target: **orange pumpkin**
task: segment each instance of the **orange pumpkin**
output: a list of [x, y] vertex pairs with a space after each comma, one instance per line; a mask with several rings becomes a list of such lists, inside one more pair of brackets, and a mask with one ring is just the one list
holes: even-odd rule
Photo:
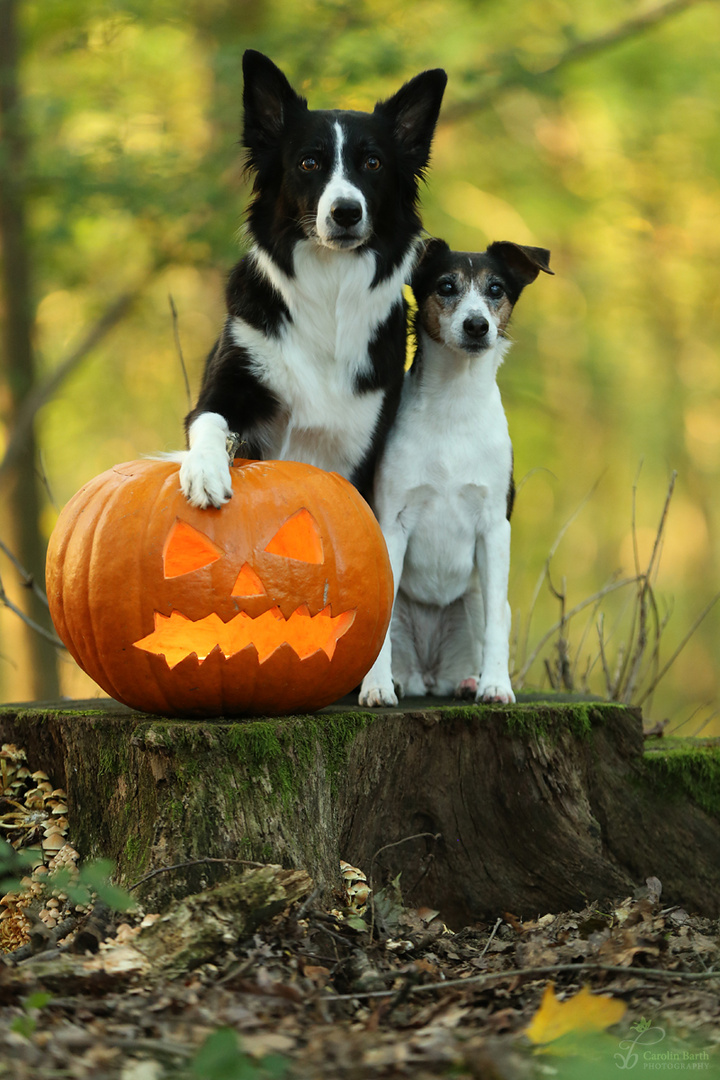
[[80, 666], [111, 696], [137, 709], [175, 716], [274, 714], [318, 709], [349, 692], [371, 667], [384, 639], [392, 608], [392, 577], [383, 537], [370, 509], [354, 488], [339, 475], [294, 462], [236, 460], [232, 469], [233, 498], [220, 509], [192, 508], [180, 492], [177, 463], [144, 459], [115, 466], [84, 486], [62, 510], [48, 547], [46, 582], [50, 612], [59, 636]]

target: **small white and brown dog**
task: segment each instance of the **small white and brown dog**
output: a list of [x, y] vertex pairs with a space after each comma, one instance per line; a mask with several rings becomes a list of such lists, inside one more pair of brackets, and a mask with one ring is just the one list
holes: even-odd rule
[[373, 505], [387, 542], [395, 583], [395, 599], [391, 627], [377, 660], [362, 684], [359, 700], [362, 706], [395, 706], [399, 695], [453, 695], [480, 701], [509, 703], [515, 701], [509, 674], [510, 610], [507, 597], [510, 551], [510, 516], [514, 498], [512, 445], [495, 375], [510, 344], [505, 331], [519, 293], [542, 272], [550, 274], [548, 250], [499, 241], [481, 253], [455, 252], [443, 240], [430, 240], [411, 282], [417, 303], [417, 349], [413, 365], [405, 377], [399, 411], [375, 474]]

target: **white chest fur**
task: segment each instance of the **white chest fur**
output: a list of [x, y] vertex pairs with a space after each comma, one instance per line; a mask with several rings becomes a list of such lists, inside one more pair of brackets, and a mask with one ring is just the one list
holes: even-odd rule
[[512, 465], [512, 448], [495, 374], [501, 355], [473, 359], [459, 372], [433, 365], [434, 344], [427, 342], [421, 383], [407, 375], [398, 417], [387, 443], [376, 486], [376, 510], [382, 523], [399, 521], [407, 540], [401, 588], [409, 597], [424, 603], [447, 605], [466, 592], [475, 569], [475, 537], [485, 532], [488, 522], [504, 518]]
[[260, 433], [268, 456], [296, 459], [349, 474], [362, 458], [372, 437], [382, 402], [381, 390], [357, 395], [357, 380], [371, 371], [369, 344], [402, 294], [402, 287], [414, 259], [414, 247], [393, 276], [373, 287], [376, 260], [372, 252], [340, 252], [323, 249], [310, 240], [299, 243], [295, 253], [295, 277], [286, 276], [261, 249], [254, 249], [255, 263], [283, 300], [290, 314], [277, 337], [268, 337], [237, 317], [231, 327], [235, 343], [247, 349], [253, 370], [284, 407], [282, 413]]

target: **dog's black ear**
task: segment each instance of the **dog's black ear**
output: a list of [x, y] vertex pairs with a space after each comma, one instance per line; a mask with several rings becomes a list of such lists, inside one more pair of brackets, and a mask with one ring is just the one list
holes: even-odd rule
[[443, 240], [439, 238], [428, 238], [421, 246], [419, 258], [412, 275], [410, 283], [414, 293], [424, 294], [426, 287], [425, 283], [428, 276], [434, 277], [437, 271], [437, 259], [450, 251], [449, 245]]
[[417, 267], [427, 264], [430, 260], [450, 250], [448, 243], [442, 239], [433, 237], [428, 237], [421, 245]]
[[390, 98], [376, 105], [375, 112], [386, 115], [392, 124], [396, 140], [408, 155], [415, 173], [420, 174], [428, 163], [431, 144], [447, 80], [447, 73], [442, 69], [432, 69], [415, 76]]
[[518, 284], [520, 289], [534, 281], [541, 271], [550, 275], [555, 274], [549, 267], [550, 252], [546, 249], [518, 244], [511, 242], [504, 241], [491, 243], [488, 248], [488, 253], [502, 262]]
[[243, 56], [244, 89], [243, 94], [244, 118], [243, 143], [251, 151], [269, 146], [276, 142], [283, 129], [288, 111], [291, 107], [307, 108], [307, 102], [295, 92], [283, 72], [265, 55], [257, 51], [248, 49]]

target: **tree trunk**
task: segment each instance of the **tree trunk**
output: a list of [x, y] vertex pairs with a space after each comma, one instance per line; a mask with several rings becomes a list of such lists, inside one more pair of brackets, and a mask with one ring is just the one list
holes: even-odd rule
[[[83, 857], [106, 855], [117, 861], [121, 880], [129, 885], [155, 870], [206, 858], [271, 862], [307, 870], [327, 897], [339, 884], [338, 860], [345, 859], [364, 871], [375, 888], [400, 874], [405, 901], [437, 908], [452, 927], [511, 911], [524, 917], [574, 908], [589, 901], [627, 896], [651, 874], [662, 880], [664, 899], [716, 917], [720, 911], [720, 752], [715, 744], [645, 752], [639, 712], [612, 704], [527, 702], [510, 708], [430, 704], [417, 698], [396, 709], [363, 712], [341, 704], [311, 716], [252, 721], [171, 721], [136, 713], [111, 702], [95, 701], [53, 711], [29, 707], [0, 711], [0, 739], [25, 747], [32, 768], [41, 767], [67, 790], [71, 838]], [[137, 891], [146, 904], [159, 905], [217, 879], [225, 869], [207, 862], [153, 875]]]
[[[18, 0], [0, 0], [0, 133], [2, 137], [3, 153], [0, 159], [0, 248], [2, 253], [3, 373], [6, 389], [5, 426], [10, 432], [24, 400], [33, 388], [35, 377], [33, 349], [33, 310], [24, 185], [27, 161], [26, 140], [19, 84], [19, 45], [17, 19]], [[36, 447], [34, 435], [31, 430], [9, 480], [7, 509], [3, 526], [8, 545], [36, 580], [44, 581], [45, 546], [39, 527], [41, 496], [36, 467]], [[17, 637], [24, 635], [25, 668], [31, 673], [27, 693], [35, 699], [50, 700], [58, 695], [57, 663], [54, 646], [18, 622]], [[47, 610], [30, 588], [16, 600], [31, 618], [51, 629]], [[17, 648], [6, 647], [4, 652], [17, 656]]]

